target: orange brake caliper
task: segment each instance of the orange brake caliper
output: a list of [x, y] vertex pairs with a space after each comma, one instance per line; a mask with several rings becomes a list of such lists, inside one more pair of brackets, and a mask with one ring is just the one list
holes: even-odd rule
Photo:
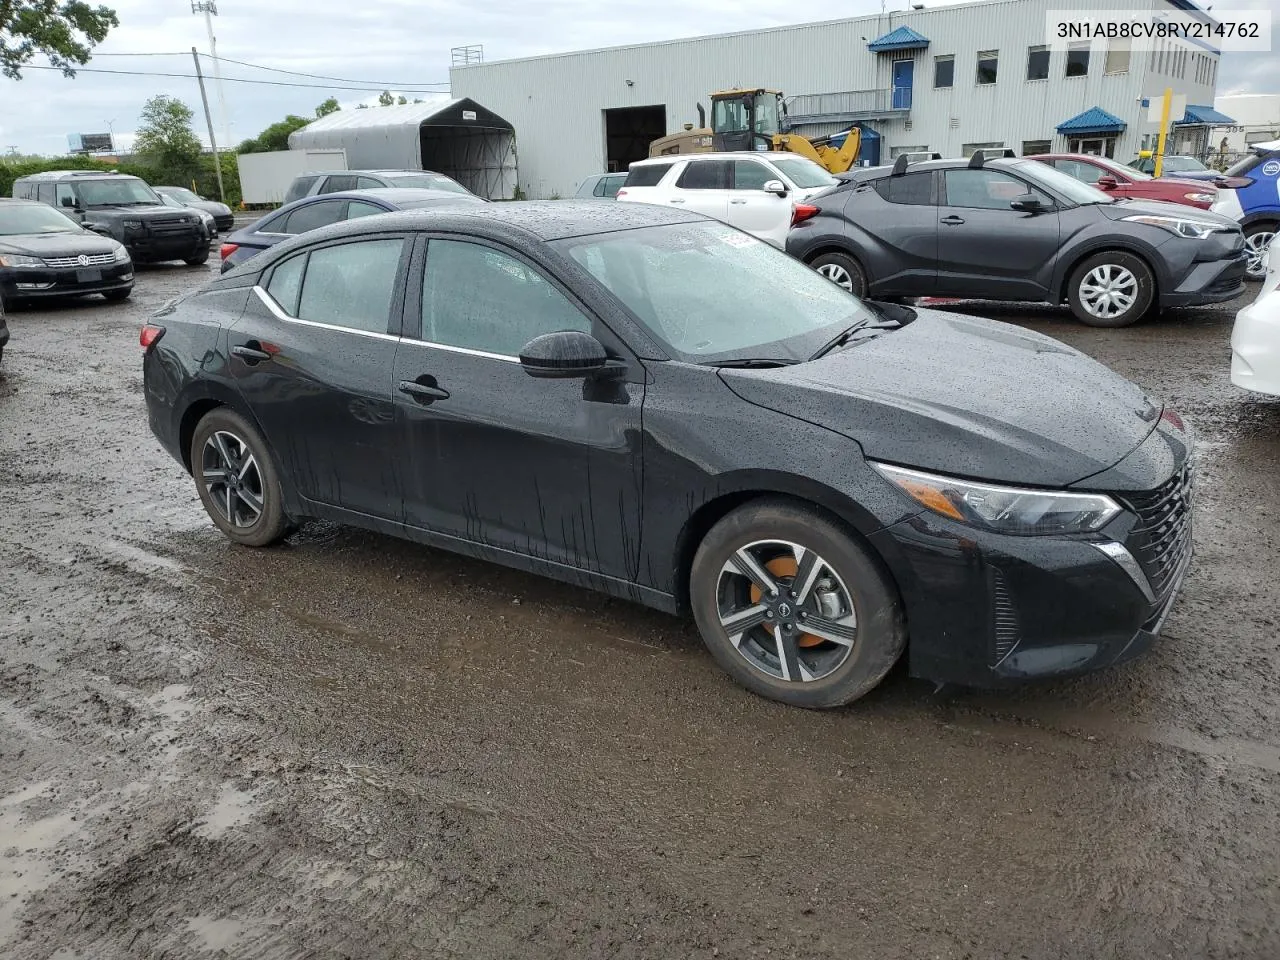
[[[769, 561], [764, 565], [767, 571], [777, 578], [794, 578], [798, 571], [798, 565], [794, 557], [786, 556], [779, 556]], [[806, 633], [800, 633], [797, 638], [797, 642], [800, 647], [812, 647], [823, 643], [823, 638]], [[750, 595], [752, 603], [759, 603], [763, 595], [761, 588], [753, 582], [750, 587]], [[772, 632], [773, 626], [772, 622], [766, 621], [764, 626]]]

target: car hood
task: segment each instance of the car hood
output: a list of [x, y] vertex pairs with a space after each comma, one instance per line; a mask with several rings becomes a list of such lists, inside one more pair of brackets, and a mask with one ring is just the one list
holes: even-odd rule
[[62, 257], [83, 254], [100, 254], [113, 252], [119, 245], [116, 241], [87, 231], [73, 233], [0, 236], [0, 252], [41, 257]]
[[189, 202], [185, 205], [194, 209], [206, 212], [214, 216], [223, 216], [230, 215], [232, 212], [229, 206], [223, 203], [215, 201], [202, 200]]
[[1101, 204], [1097, 207], [1106, 216], [1114, 220], [1119, 220], [1129, 216], [1149, 214], [1172, 216], [1182, 219], [1198, 221], [1217, 226], [1232, 227], [1237, 226], [1236, 221], [1218, 214], [1183, 204], [1154, 200], [1118, 200], [1111, 204]]
[[187, 214], [185, 210], [167, 206], [163, 204], [150, 204], [139, 206], [107, 204], [88, 207], [87, 213], [108, 213], [136, 219], [167, 218], [185, 215], [196, 215], [194, 212]]
[[868, 458], [957, 476], [1022, 485], [1063, 488], [1112, 467], [1143, 443], [1160, 418], [1163, 406], [1132, 383], [1078, 351], [1048, 337], [1000, 322], [922, 309], [913, 323], [810, 362], [765, 370], [722, 369], [724, 383], [746, 401], [832, 430], [857, 442]]

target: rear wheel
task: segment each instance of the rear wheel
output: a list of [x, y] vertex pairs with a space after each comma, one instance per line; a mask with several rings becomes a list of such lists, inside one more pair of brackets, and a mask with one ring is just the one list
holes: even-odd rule
[[881, 681], [904, 650], [907, 630], [894, 586], [868, 550], [818, 510], [784, 500], [761, 500], [730, 513], [711, 529], [697, 550], [690, 575], [690, 603], [702, 638], [719, 664], [740, 684], [764, 696], [800, 707], [827, 708], [848, 703], [864, 695]]
[[1077, 318], [1090, 326], [1112, 328], [1128, 326], [1141, 318], [1151, 306], [1155, 295], [1155, 284], [1151, 271], [1139, 257], [1122, 251], [1109, 251], [1090, 256], [1077, 266], [1068, 283], [1068, 304]]
[[1264, 264], [1264, 256], [1269, 246], [1274, 239], [1277, 231], [1277, 223], [1258, 223], [1250, 226], [1244, 231], [1246, 240], [1246, 250], [1249, 259], [1245, 274], [1251, 279], [1260, 280], [1264, 278], [1266, 273], [1266, 268]]
[[190, 449], [190, 461], [199, 496], [214, 523], [230, 539], [247, 546], [266, 546], [279, 540], [287, 530], [279, 479], [264, 442], [256, 430], [242, 417], [227, 408], [218, 408], [207, 414], [195, 428]]
[[810, 262], [810, 266], [823, 276], [857, 296], [864, 298], [867, 294], [867, 279], [865, 273], [855, 258], [842, 252], [830, 252], [819, 256]]

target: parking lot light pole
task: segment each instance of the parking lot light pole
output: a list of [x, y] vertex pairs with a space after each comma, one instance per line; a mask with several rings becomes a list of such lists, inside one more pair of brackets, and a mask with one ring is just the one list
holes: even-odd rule
[[193, 46], [191, 50], [203, 105], [214, 163], [215, 171], [219, 192], [219, 198], [222, 203], [226, 204], [226, 198], [218, 149], [214, 133], [214, 129], [197, 49]]

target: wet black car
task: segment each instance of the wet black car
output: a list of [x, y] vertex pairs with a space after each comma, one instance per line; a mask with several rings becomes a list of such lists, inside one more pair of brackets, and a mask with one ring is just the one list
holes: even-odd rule
[[691, 613], [716, 660], [742, 684], [764, 695], [809, 708], [847, 703], [873, 688], [905, 650], [914, 675], [977, 684], [1075, 673], [1131, 658], [1154, 640], [1190, 559], [1190, 441], [1178, 416], [1108, 369], [1053, 339], [993, 321], [861, 301], [770, 246], [715, 221], [655, 206], [566, 201], [415, 211], [341, 223], [286, 241], [164, 310], [143, 330], [145, 390], [151, 430], [188, 471], [213, 522], [236, 543], [264, 547], [312, 516], [361, 526], [591, 587], [667, 611]]
[[123, 300], [129, 296], [134, 282], [133, 264], [125, 247], [116, 241], [85, 229], [58, 211], [41, 203], [23, 200], [0, 199], [0, 296], [9, 304], [25, 299], [73, 296], [101, 293], [107, 300]]

